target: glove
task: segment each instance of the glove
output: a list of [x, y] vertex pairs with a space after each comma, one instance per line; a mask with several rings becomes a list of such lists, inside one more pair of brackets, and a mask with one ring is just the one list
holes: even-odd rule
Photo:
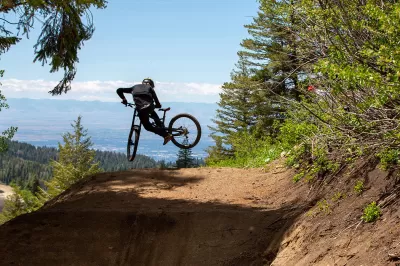
[[159, 105], [155, 105], [155, 108], [161, 108], [162, 107], [160, 103]]
[[126, 99], [123, 99], [121, 103], [125, 105], [127, 105], [127, 103], [128, 103]]

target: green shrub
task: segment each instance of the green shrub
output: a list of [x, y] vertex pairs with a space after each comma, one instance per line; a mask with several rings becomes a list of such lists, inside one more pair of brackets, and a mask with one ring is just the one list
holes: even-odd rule
[[323, 199], [325, 200], [322, 200], [317, 202], [317, 206], [319, 211], [325, 213], [327, 215], [331, 213], [330, 205], [327, 201], [327, 200]]
[[396, 149], [386, 149], [377, 154], [377, 155], [380, 159], [381, 167], [383, 170], [386, 170], [392, 166], [400, 164], [399, 163], [400, 155], [400, 151]]
[[360, 180], [358, 180], [355, 185], [354, 187], [354, 191], [359, 194], [361, 194], [363, 192], [364, 188], [364, 181]]
[[279, 134], [277, 139], [278, 139], [282, 146], [285, 150], [289, 150], [298, 145], [302, 143], [308, 143], [308, 141], [304, 142], [304, 140], [308, 139], [312, 136], [314, 132], [318, 131], [318, 128], [313, 124], [309, 122], [310, 114], [305, 112], [301, 110], [296, 110], [292, 113], [288, 112], [288, 117], [283, 124], [279, 129]]
[[295, 176], [294, 174], [293, 181], [294, 182], [296, 183], [301, 180], [305, 175], [304, 171], [303, 171], [299, 173], [298, 172]]
[[364, 208], [364, 213], [361, 218], [363, 221], [368, 222], [372, 222], [376, 220], [380, 217], [381, 213], [380, 207], [376, 205], [376, 202], [372, 202]]
[[292, 167], [296, 165], [298, 165], [303, 161], [302, 159], [308, 155], [306, 154], [310, 154], [310, 145], [308, 145], [304, 143], [302, 143], [302, 144], [294, 146], [290, 151], [290, 153], [287, 158], [286, 161], [286, 165]]
[[343, 199], [346, 198], [346, 194], [341, 192], [336, 192], [332, 198], [332, 201], [335, 202], [341, 200], [339, 199]]
[[234, 151], [234, 155], [229, 158], [222, 158], [219, 160], [212, 161], [208, 160], [206, 165], [213, 167], [262, 167], [276, 159], [280, 157], [280, 155], [283, 150], [279, 144], [274, 142], [270, 137], [265, 137], [261, 138], [257, 136], [248, 132], [237, 132], [230, 137], [230, 142], [232, 143], [232, 147]]

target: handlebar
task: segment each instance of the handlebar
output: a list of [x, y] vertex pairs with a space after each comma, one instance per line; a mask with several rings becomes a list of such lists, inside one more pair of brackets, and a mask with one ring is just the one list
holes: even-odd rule
[[[169, 107], [164, 109], [160, 108], [159, 107], [158, 111], [162, 111], [166, 112], [170, 110], [172, 108]], [[135, 108], [135, 104], [133, 103], [128, 103], [124, 106], [128, 107], [128, 106], [132, 108]]]

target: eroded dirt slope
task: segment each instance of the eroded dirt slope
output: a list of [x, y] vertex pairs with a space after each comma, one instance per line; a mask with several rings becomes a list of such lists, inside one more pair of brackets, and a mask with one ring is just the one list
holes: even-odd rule
[[163, 170], [135, 170], [124, 172], [99, 174], [75, 185], [56, 200], [47, 205], [38, 212], [21, 216], [0, 227], [0, 256], [2, 265], [262, 265], [271, 263], [277, 252], [284, 234], [304, 211], [305, 193], [292, 193], [296, 186], [291, 181], [290, 172], [277, 168], [268, 173], [260, 169], [201, 169]]
[[[363, 163], [357, 171], [353, 171], [353, 175], [346, 173], [334, 177], [333, 181], [323, 186], [320, 195], [313, 201], [311, 209], [299, 216], [297, 220], [287, 232], [282, 240], [278, 254], [272, 264], [274, 266], [298, 265], [339, 266], [349, 265], [366, 266], [400, 266], [400, 194], [399, 175], [395, 174], [390, 175], [378, 168], [368, 166]], [[361, 220], [364, 207], [374, 201], [378, 203], [382, 212], [381, 216], [376, 222], [366, 223]], [[357, 180], [364, 182], [364, 190], [361, 194], [354, 192], [354, 185]]]

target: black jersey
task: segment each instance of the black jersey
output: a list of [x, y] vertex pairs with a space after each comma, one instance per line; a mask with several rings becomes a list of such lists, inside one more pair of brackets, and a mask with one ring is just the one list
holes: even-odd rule
[[161, 107], [161, 105], [154, 90], [150, 85], [146, 84], [139, 84], [133, 86], [129, 88], [121, 88], [117, 89], [117, 93], [121, 98], [122, 99], [124, 98], [123, 93], [131, 93], [137, 109], [140, 110], [148, 107], [154, 105], [154, 101], [156, 107]]

